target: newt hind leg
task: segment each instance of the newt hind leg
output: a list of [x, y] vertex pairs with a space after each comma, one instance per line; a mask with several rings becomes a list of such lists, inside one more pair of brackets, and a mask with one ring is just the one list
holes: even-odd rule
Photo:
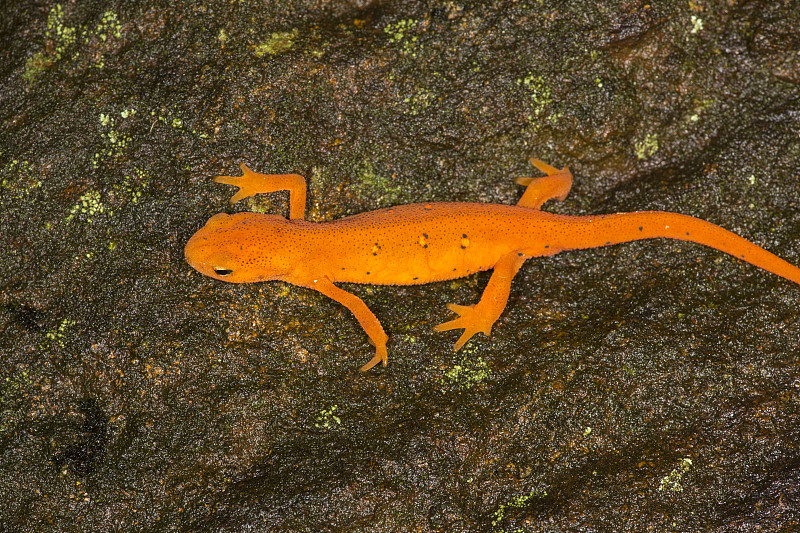
[[519, 206], [538, 210], [546, 202], [551, 199], [564, 200], [571, 189], [573, 178], [567, 166], [560, 170], [532, 157], [530, 163], [548, 175], [536, 178], [522, 177], [515, 179], [516, 183], [527, 187], [517, 204]]
[[524, 262], [529, 256], [515, 251], [500, 258], [486, 287], [478, 304], [466, 306], [453, 304], [447, 304], [448, 309], [458, 314], [458, 318], [435, 326], [434, 330], [438, 332], [464, 328], [463, 333], [454, 346], [454, 351], [458, 351], [462, 347], [477, 333], [481, 332], [489, 336], [493, 325], [502, 313], [507, 303], [512, 279]]
[[236, 186], [240, 189], [229, 199], [231, 204], [260, 193], [267, 193], [288, 190], [290, 194], [290, 219], [304, 219], [306, 199], [306, 186], [305, 179], [297, 174], [262, 174], [251, 171], [245, 164], [241, 162], [240, 167], [243, 172], [243, 176], [218, 176], [214, 178], [214, 182]]

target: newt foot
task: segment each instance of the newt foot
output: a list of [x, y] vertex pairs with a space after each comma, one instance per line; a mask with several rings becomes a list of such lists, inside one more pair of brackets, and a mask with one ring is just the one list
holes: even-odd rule
[[365, 372], [369, 370], [373, 367], [382, 362], [383, 366], [387, 366], [388, 360], [387, 349], [385, 344], [376, 347], [376, 353], [374, 357], [367, 363], [360, 368], [360, 371]]
[[240, 189], [230, 198], [229, 202], [233, 204], [241, 200], [259, 193], [257, 179], [260, 175], [252, 171], [242, 162], [239, 167], [243, 172], [243, 176], [215, 176], [214, 182], [236, 186]]
[[438, 332], [464, 328], [464, 332], [454, 345], [454, 351], [460, 350], [476, 333], [482, 332], [489, 337], [494, 321], [484, 313], [475, 305], [470, 305], [466, 306], [454, 304], [447, 304], [448, 309], [460, 315], [459, 318], [437, 325], [433, 329]]

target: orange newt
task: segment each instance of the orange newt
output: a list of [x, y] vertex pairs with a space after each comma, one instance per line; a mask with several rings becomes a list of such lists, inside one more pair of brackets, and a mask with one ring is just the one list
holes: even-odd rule
[[387, 336], [377, 318], [360, 298], [334, 285], [339, 282], [387, 285], [413, 285], [458, 278], [483, 270], [494, 270], [479, 302], [474, 305], [447, 304], [460, 317], [434, 327], [436, 331], [464, 329], [454, 348], [458, 350], [478, 331], [487, 335], [507, 304], [512, 279], [527, 258], [549, 256], [565, 250], [599, 247], [644, 239], [667, 238], [694, 242], [716, 249], [799, 284], [800, 269], [734, 233], [694, 217], [669, 212], [651, 211], [582, 216], [568, 216], [544, 212], [539, 209], [548, 199], [564, 200], [572, 185], [572, 176], [567, 167], [559, 170], [533, 158], [530, 163], [548, 175], [536, 178], [518, 178], [516, 182], [527, 187], [517, 205], [452, 202], [433, 202], [394, 206], [323, 223], [305, 222], [306, 184], [302, 175], [267, 175], [255, 173], [242, 164], [243, 177], [217, 176], [214, 181], [239, 187], [230, 203], [261, 193], [288, 190], [290, 194], [290, 219], [271, 214], [243, 213], [214, 215], [186, 244], [185, 257], [190, 265], [203, 274], [219, 280], [237, 283], [279, 280], [318, 291], [350, 309], [376, 348], [375, 356], [360, 369], [365, 371], [380, 363], [387, 364]]

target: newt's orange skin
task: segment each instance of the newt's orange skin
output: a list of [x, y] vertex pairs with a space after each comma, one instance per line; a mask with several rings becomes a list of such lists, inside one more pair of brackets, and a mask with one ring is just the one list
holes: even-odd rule
[[480, 301], [471, 307], [451, 304], [447, 307], [461, 316], [433, 328], [438, 331], [465, 329], [455, 345], [457, 351], [478, 331], [489, 336], [492, 326], [506, 306], [512, 279], [527, 258], [552, 255], [564, 250], [590, 248], [650, 238], [670, 238], [704, 244], [800, 284], [800, 269], [749, 241], [718, 226], [690, 216], [666, 212], [638, 212], [579, 217], [553, 214], [538, 210], [549, 198], [563, 200], [572, 186], [572, 176], [567, 168], [559, 170], [534, 159], [530, 162], [548, 175], [540, 178], [519, 178], [517, 182], [528, 187], [517, 205], [446, 202], [400, 205], [323, 223], [303, 221], [306, 197], [305, 179], [298, 175], [265, 175], [252, 172], [242, 163], [243, 177], [219, 176], [215, 181], [240, 187], [230, 203], [263, 192], [290, 190], [290, 218], [256, 213], [217, 214], [192, 236], [184, 249], [188, 263], [201, 273], [220, 280], [238, 283], [279, 280], [316, 290], [346, 306], [353, 313], [376, 348], [375, 357], [360, 369], [366, 371], [380, 362], [387, 365], [386, 335], [376, 317], [358, 297], [336, 286], [336, 282], [413, 285], [462, 277], [481, 270], [494, 270]]

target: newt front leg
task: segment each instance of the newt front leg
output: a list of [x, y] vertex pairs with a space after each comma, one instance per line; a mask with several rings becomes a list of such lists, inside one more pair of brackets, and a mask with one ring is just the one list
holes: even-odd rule
[[336, 286], [328, 278], [323, 277], [302, 283], [290, 280], [291, 283], [314, 289], [347, 307], [354, 315], [376, 348], [376, 354], [371, 360], [360, 368], [361, 371], [367, 371], [379, 363], [386, 366], [388, 361], [386, 343], [388, 338], [377, 318], [360, 298]]
[[262, 174], [251, 171], [245, 164], [241, 162], [240, 167], [243, 172], [243, 176], [218, 176], [214, 178], [214, 182], [237, 186], [239, 189], [230, 200], [231, 204], [257, 194], [288, 190], [290, 194], [290, 212], [289, 219], [304, 219], [306, 200], [306, 186], [305, 179], [297, 174]]

